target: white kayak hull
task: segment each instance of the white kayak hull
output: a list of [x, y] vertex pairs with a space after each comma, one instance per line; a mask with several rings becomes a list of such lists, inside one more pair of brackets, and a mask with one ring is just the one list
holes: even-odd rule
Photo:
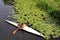
[[[31, 33], [44, 37], [46, 37], [44, 35], [35, 30], [30, 27], [27, 26], [22, 29], [24, 30]], [[8, 20], [4, 20], [7, 22], [19, 28], [21, 28], [17, 25], [19, 24]]]

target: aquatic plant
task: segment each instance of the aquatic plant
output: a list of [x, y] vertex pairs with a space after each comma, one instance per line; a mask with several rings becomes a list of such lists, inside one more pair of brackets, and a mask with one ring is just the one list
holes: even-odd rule
[[[28, 23], [26, 24], [31, 25], [29, 26], [37, 30], [46, 36], [46, 39], [49, 39], [50, 37], [50, 35], [52, 35], [54, 39], [55, 38], [60, 36], [60, 20], [59, 22], [60, 18], [60, 10], [59, 3], [54, 0], [17, 0], [19, 1], [15, 0], [14, 1], [14, 5], [13, 3], [14, 9], [15, 9], [17, 14], [13, 15], [14, 18], [17, 19], [18, 22], [23, 23]], [[60, 1], [59, 0], [59, 2], [60, 2]], [[58, 3], [58, 4], [57, 5], [57, 3]], [[58, 24], [58, 25], [57, 26], [57, 24]]]
[[10, 5], [12, 5], [14, 0], [3, 0], [5, 4]]

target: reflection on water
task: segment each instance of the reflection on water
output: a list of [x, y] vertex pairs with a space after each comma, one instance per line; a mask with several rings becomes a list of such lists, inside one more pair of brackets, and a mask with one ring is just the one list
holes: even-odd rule
[[12, 10], [11, 6], [7, 5], [6, 6], [3, 2], [3, 0], [0, 0], [0, 18], [3, 17], [7, 17], [7, 15], [9, 15], [11, 13], [13, 12], [10, 10]]
[[12, 14], [12, 7], [8, 5], [4, 4], [3, 0], [0, 0], [0, 40], [44, 40], [44, 38], [40, 37], [37, 36], [26, 32], [24, 31], [23, 33], [20, 29], [14, 36], [12, 33], [13, 30], [16, 29], [15, 27], [5, 22], [4, 20], [7, 19], [14, 21], [14, 19], [10, 17], [10, 14]]

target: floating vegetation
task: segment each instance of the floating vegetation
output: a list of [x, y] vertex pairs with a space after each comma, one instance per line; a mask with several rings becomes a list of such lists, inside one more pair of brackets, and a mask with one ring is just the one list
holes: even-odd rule
[[[58, 9], [60, 9], [59, 5], [60, 5], [60, 3], [59, 3], [60, 1], [58, 1], [57, 2], [54, 0], [17, 0], [19, 1], [15, 0], [14, 1], [14, 5], [13, 3], [14, 9], [15, 9], [17, 14], [13, 15], [15, 19], [17, 19], [18, 22], [22, 23], [26, 23], [32, 27], [33, 28], [37, 30], [46, 36], [46, 39], [50, 39], [50, 35], [54, 35], [51, 37], [55, 38], [60, 36], [60, 20], [59, 22], [60, 18], [60, 10]], [[57, 3], [58, 3], [58, 4], [57, 5]]]

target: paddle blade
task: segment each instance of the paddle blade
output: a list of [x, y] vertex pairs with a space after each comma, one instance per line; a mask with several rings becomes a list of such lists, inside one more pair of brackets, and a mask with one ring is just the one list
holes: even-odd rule
[[13, 31], [13, 34], [17, 34], [15, 33], [19, 30], [17, 29]]

